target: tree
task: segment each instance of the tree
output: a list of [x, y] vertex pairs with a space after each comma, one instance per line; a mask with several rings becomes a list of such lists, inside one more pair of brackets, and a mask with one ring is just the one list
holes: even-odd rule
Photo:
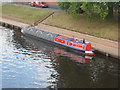
[[66, 11], [66, 13], [69, 8], [71, 3], [69, 2], [58, 2], [59, 6], [61, 9]]
[[59, 6], [64, 10], [70, 14], [74, 17], [77, 18], [77, 17], [81, 12], [82, 14], [84, 10], [85, 11], [90, 21], [91, 19], [92, 21], [94, 13], [98, 13], [98, 14], [100, 18], [100, 19], [104, 20], [106, 17], [110, 17], [114, 15], [114, 11], [117, 10], [118, 12], [118, 8], [119, 4], [118, 2], [59, 2]]
[[70, 14], [75, 18], [77, 18], [77, 14], [78, 15], [84, 12], [80, 7], [81, 7], [82, 3], [80, 2], [59, 2], [59, 5], [61, 9], [66, 11], [66, 12]]
[[118, 11], [119, 7], [119, 3], [117, 2], [112, 3], [114, 2], [107, 2], [108, 10], [108, 16], [113, 16], [114, 15], [114, 11]]
[[100, 17], [100, 18], [104, 20], [106, 17], [113, 17], [114, 13], [114, 11], [118, 11], [118, 7], [119, 3], [117, 2], [91, 2], [93, 3], [87, 2], [88, 3], [83, 3], [83, 5], [82, 9], [86, 11], [89, 17], [89, 14], [92, 15], [91, 17], [93, 17], [93, 15], [96, 11], [99, 15]]

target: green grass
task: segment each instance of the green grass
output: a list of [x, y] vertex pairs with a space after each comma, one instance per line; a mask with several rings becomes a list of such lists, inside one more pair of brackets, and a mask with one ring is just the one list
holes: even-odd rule
[[53, 12], [52, 10], [44, 10], [36, 8], [32, 8], [23, 6], [11, 5], [3, 5], [2, 8], [2, 14], [3, 16], [7, 16], [17, 18], [23, 20], [25, 20], [33, 22], [37, 21], [39, 19], [40, 20], [47, 16]]
[[117, 41], [118, 39], [118, 24], [117, 20], [108, 20], [102, 21], [97, 18], [94, 19], [93, 22], [90, 23], [87, 19], [87, 17], [84, 13], [84, 15], [79, 15], [81, 16], [77, 19], [74, 19], [69, 15], [64, 12], [61, 12], [57, 13], [52, 17], [47, 20], [48, 21], [46, 21], [42, 23], [58, 27], [67, 29], [78, 32], [87, 34], [95, 36], [104, 38]]

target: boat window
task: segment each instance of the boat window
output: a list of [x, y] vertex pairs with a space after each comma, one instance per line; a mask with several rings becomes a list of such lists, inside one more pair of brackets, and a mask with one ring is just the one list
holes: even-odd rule
[[38, 2], [38, 4], [45, 4], [45, 2]]
[[78, 40], [74, 41], [77, 42], [81, 42]]
[[71, 40], [69, 41], [80, 42], [79, 40], [72, 38], [68, 38]]
[[45, 4], [45, 2], [41, 2], [41, 4]]
[[76, 41], [72, 38], [70, 38], [71, 41]]

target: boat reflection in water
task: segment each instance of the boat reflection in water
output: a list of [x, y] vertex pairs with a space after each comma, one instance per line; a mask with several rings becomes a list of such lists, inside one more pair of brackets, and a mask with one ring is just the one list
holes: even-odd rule
[[70, 58], [69, 60], [72, 60], [76, 62], [83, 63], [88, 63], [94, 60], [93, 59], [94, 56], [87, 56], [85, 55], [81, 52], [77, 53], [79, 52], [73, 52], [66, 48], [62, 49], [64, 48], [55, 45], [55, 46], [51, 44], [49, 44], [49, 47], [47, 43], [47, 42], [42, 40], [42, 42], [39, 38], [39, 41], [33, 39], [29, 37], [24, 37], [26, 38], [26, 42], [30, 44], [30, 45], [34, 44], [34, 47], [35, 45], [38, 49], [39, 50], [43, 52], [45, 52], [43, 53], [52, 58], [54, 57], [54, 59], [57, 55], [58, 57], [62, 56]]
[[70, 59], [81, 63], [88, 63], [92, 61], [93, 57], [91, 56], [84, 56], [75, 54], [71, 52], [68, 52], [62, 49], [58, 48], [54, 48], [54, 52], [60, 55], [61, 56], [66, 56], [72, 58]]

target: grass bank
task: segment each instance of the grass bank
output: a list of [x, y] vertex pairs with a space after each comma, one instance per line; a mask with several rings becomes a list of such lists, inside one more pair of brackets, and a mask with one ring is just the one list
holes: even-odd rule
[[53, 12], [52, 10], [44, 10], [36, 8], [32, 8], [24, 6], [10, 5], [3, 5], [2, 8], [2, 15], [5, 17], [14, 18], [12, 19], [16, 18], [21, 20], [26, 21], [34, 22], [38, 20], [42, 20], [43, 18], [47, 16]]
[[87, 17], [84, 13], [84, 15], [79, 15], [81, 16], [77, 19], [74, 19], [69, 15], [64, 12], [58, 12], [60, 13], [55, 13], [53, 17], [50, 18], [43, 22], [45, 24], [54, 26], [67, 29], [78, 32], [87, 34], [95, 36], [104, 38], [117, 41], [118, 39], [118, 24], [117, 20], [109, 20], [101, 21], [97, 18], [94, 19], [93, 22], [90, 23], [87, 19]]

